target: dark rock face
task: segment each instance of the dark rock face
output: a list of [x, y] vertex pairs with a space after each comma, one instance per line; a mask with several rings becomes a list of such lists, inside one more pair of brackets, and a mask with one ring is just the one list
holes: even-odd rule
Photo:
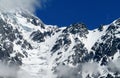
[[39, 30], [32, 32], [30, 36], [32, 40], [38, 42], [38, 43], [43, 42], [45, 42], [45, 38], [50, 37], [56, 34], [54, 33], [58, 33], [60, 30], [57, 28], [52, 27], [54, 28], [52, 28], [50, 27], [51, 30], [46, 31], [42, 32]]
[[120, 18], [116, 20], [115, 23], [115, 24], [120, 25]]
[[[102, 62], [106, 62], [108, 61], [106, 61], [108, 57], [114, 56], [114, 55], [117, 51], [118, 49], [119, 51], [120, 38], [118, 38], [114, 35], [117, 34], [113, 31], [117, 31], [118, 27], [113, 25], [110, 25], [107, 30], [106, 32], [107, 32], [103, 37], [102, 35], [101, 40], [104, 42], [96, 42], [94, 46], [91, 48], [95, 51], [94, 60], [99, 61], [102, 59], [103, 59]], [[105, 63], [101, 63], [103, 64]]]
[[77, 44], [73, 47], [74, 53], [74, 55], [72, 55], [73, 61], [73, 63], [74, 65], [84, 62], [82, 59], [84, 55], [88, 53], [87, 49], [84, 47], [84, 44], [80, 43], [78, 44]]
[[99, 31], [103, 31], [103, 25], [101, 25], [98, 29]]
[[61, 36], [60, 34], [58, 41], [57, 39], [56, 43], [51, 50], [53, 53], [55, 52], [64, 46], [66, 47], [64, 48], [66, 52], [69, 47], [71, 43], [71, 39], [69, 38], [69, 34], [62, 34]]
[[0, 34], [2, 35], [2, 39], [0, 40], [5, 40], [7, 37], [10, 41], [14, 41], [15, 40], [15, 36], [14, 33], [18, 33], [14, 31], [11, 25], [10, 25], [6, 23], [1, 19], [0, 20]]
[[28, 40], [24, 40], [23, 44], [21, 44], [21, 47], [25, 49], [33, 49], [30, 43], [28, 42], [26, 41]]
[[[1, 45], [0, 54], [0, 60], [7, 64], [11, 66], [11, 65], [15, 65], [18, 66], [22, 64], [21, 56], [16, 53], [14, 57], [12, 57], [9, 55], [15, 52], [13, 49], [13, 44], [10, 42], [5, 42], [4, 42], [2, 47]], [[22, 55], [22, 54], [21, 53], [21, 55]]]
[[44, 42], [45, 41], [44, 36], [44, 34], [39, 31], [36, 31], [32, 33], [31, 36], [32, 40], [39, 42]]
[[86, 34], [88, 34], [88, 29], [87, 29], [85, 24], [81, 23], [77, 23], [75, 24], [74, 24], [69, 27], [68, 27], [64, 30], [63, 31], [64, 33], [68, 33], [77, 34], [81, 37], [86, 37]]
[[3, 47], [7, 52], [8, 50], [10, 54], [11, 53], [13, 52], [13, 46], [14, 46], [12, 42], [5, 42], [3, 43]]
[[[25, 55], [26, 56], [28, 55], [24, 53], [22, 55], [19, 51], [15, 50], [14, 49], [15, 45], [14, 47], [14, 42], [19, 42], [18, 43], [18, 44], [16, 43], [16, 45], [19, 45], [22, 47], [20, 48], [27, 49], [32, 49], [32, 47], [30, 43], [25, 40], [21, 34], [18, 29], [13, 28], [13, 26], [5, 21], [7, 19], [3, 20], [1, 17], [0, 20], [0, 62], [8, 66], [9, 67], [15, 67], [17, 71], [18, 69], [19, 71], [19, 66], [23, 65], [22, 64], [22, 59]], [[1, 78], [17, 78], [15, 77], [0, 77]], [[21, 52], [23, 51], [22, 49]], [[6, 14], [5, 16], [7, 16]]]

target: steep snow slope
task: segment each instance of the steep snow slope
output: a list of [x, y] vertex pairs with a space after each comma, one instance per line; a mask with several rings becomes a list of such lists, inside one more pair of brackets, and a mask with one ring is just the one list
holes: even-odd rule
[[[59, 29], [55, 26], [47, 25], [44, 26], [42, 22], [37, 18], [32, 15], [33, 14], [25, 13], [25, 14], [21, 12], [17, 12], [13, 13], [12, 12], [8, 13], [2, 13], [0, 14], [1, 16], [1, 20], [5, 21], [5, 22], [13, 27], [13, 29], [17, 29], [17, 31], [21, 34], [20, 37], [21, 37], [20, 39], [16, 39], [13, 41], [8, 40], [8, 41], [13, 43], [14, 47], [12, 48], [19, 53], [26, 56], [27, 57], [22, 58], [21, 62], [23, 63], [21, 67], [21, 69], [29, 73], [30, 73], [30, 75], [34, 78], [34, 77], [37, 78], [41, 77], [42, 78], [42, 75], [46, 76], [48, 75], [44, 75], [48, 73], [48, 74], [53, 72], [49, 72], [50, 70], [49, 62], [50, 58], [49, 59], [50, 55], [49, 49], [50, 51], [50, 45], [51, 47], [53, 42], [54, 44], [54, 41], [60, 33], [59, 31], [58, 33], [56, 32], [61, 30]], [[12, 53], [10, 57], [14, 57], [16, 53]], [[27, 43], [30, 47], [26, 46]], [[34, 40], [36, 39], [38, 38], [39, 39], [38, 40]], [[22, 45], [20, 44], [25, 43]], [[13, 34], [17, 35], [14, 33], [13, 33]], [[52, 36], [51, 38], [49, 37]], [[40, 39], [41, 37], [41, 40], [39, 40]]]
[[95, 41], [96, 43], [98, 39], [104, 34], [105, 34], [105, 32], [109, 25], [107, 25], [103, 27], [103, 31], [100, 32], [98, 29], [90, 30], [89, 29], [89, 34], [87, 35], [87, 39], [83, 39], [83, 44], [84, 42], [86, 49], [87, 47], [88, 51], [90, 51], [92, 47], [95, 43]]
[[118, 63], [119, 65], [120, 39], [120, 19], [115, 20], [114, 22], [108, 25], [101, 26], [100, 28], [92, 30], [87, 29], [85, 24], [81, 23], [72, 24], [71, 26], [59, 28], [60, 27], [45, 24], [39, 19], [37, 17], [26, 11], [18, 11], [12, 12], [1, 12], [0, 15], [0, 61], [4, 63], [10, 67], [15, 65], [18, 75], [12, 76], [12, 78], [20, 78], [18, 77], [25, 78], [19, 75], [19, 73], [24, 71], [30, 75], [26, 77], [33, 78], [97, 78], [101, 77], [102, 78], [106, 78], [119, 77], [120, 73]]

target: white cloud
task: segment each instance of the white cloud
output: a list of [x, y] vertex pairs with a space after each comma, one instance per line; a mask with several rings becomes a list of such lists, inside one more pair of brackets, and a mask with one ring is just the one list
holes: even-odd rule
[[10, 77], [8, 76], [13, 77], [15, 77], [17, 69], [16, 71], [16, 67], [10, 67], [0, 62], [0, 77]]
[[1, 61], [0, 63], [0, 78], [2, 77], [9, 78], [7, 77], [14, 78], [33, 78], [31, 75], [24, 70], [20, 69], [17, 69], [19, 68], [15, 66], [11, 66], [11, 67], [7, 65], [2, 63]]
[[72, 67], [61, 65], [59, 65], [56, 69], [55, 75], [56, 74], [58, 78], [86, 78], [88, 75], [88, 73], [90, 77], [91, 76], [97, 78], [99, 75], [100, 74], [98, 69], [96, 69], [100, 67], [99, 66], [96, 62], [91, 63], [89, 62], [85, 63], [83, 63], [76, 65], [78, 66]]
[[4, 11], [15, 10], [13, 9], [20, 8], [25, 9], [29, 11], [34, 12], [36, 8], [37, 7], [41, 8], [44, 3], [45, 2], [48, 0], [0, 0], [0, 10]]
[[89, 63], [84, 63], [82, 67], [82, 72], [89, 73], [93, 73], [97, 71], [98, 70], [97, 67], [98, 69], [98, 64], [94, 62], [95, 63], [91, 63], [87, 62]]
[[108, 63], [108, 67], [109, 71], [114, 72], [119, 72], [120, 74], [120, 59], [118, 59], [113, 61], [112, 61]]
[[80, 69], [76, 67], [71, 67], [63, 65], [59, 65], [56, 69], [55, 75], [56, 73], [57, 77], [58, 78], [82, 78], [82, 77], [79, 73]]

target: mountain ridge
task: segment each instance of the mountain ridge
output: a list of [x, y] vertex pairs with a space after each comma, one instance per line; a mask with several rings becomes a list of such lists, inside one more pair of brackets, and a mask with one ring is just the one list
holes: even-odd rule
[[[118, 77], [119, 78], [119, 69], [120, 67], [115, 65], [117, 60], [119, 64], [120, 40], [120, 19], [115, 20], [113, 23], [99, 27], [99, 28], [92, 30], [87, 29], [86, 25], [82, 23], [71, 24], [71, 26], [65, 27], [60, 27], [49, 25], [44, 24], [41, 20], [32, 14], [25, 12], [3, 12], [5, 13], [0, 13], [0, 42], [1, 46], [0, 51], [0, 60], [10, 67], [13, 66], [17, 67], [16, 70], [19, 71], [15, 73], [23, 72], [23, 70], [31, 75], [30, 76], [29, 78], [114, 78]], [[19, 78], [17, 75], [16, 75], [11, 78]], [[97, 67], [96, 71], [93, 66]], [[90, 70], [89, 68], [89, 64], [91, 68]], [[20, 78], [24, 78], [25, 77], [20, 77]], [[113, 68], [117, 68], [116, 70]], [[65, 71], [61, 71], [64, 70], [65, 68]]]

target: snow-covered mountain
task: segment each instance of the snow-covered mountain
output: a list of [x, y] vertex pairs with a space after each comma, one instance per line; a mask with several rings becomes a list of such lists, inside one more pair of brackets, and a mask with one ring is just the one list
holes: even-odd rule
[[[17, 10], [17, 11], [4, 12], [0, 12], [0, 58], [1, 66], [5, 65], [4, 66], [4, 68], [0, 73], [8, 73], [10, 74], [0, 74], [0, 78], [120, 78], [120, 65], [119, 67], [120, 61], [120, 19], [115, 20], [115, 21], [108, 25], [104, 25], [99, 27], [99, 28], [92, 30], [88, 30], [85, 24], [81, 23], [79, 23], [73, 24], [67, 27], [59, 27], [51, 25], [47, 25], [45, 24], [38, 18], [32, 14], [26, 11], [21, 11]], [[11, 71], [7, 72], [8, 70], [12, 70]]]

